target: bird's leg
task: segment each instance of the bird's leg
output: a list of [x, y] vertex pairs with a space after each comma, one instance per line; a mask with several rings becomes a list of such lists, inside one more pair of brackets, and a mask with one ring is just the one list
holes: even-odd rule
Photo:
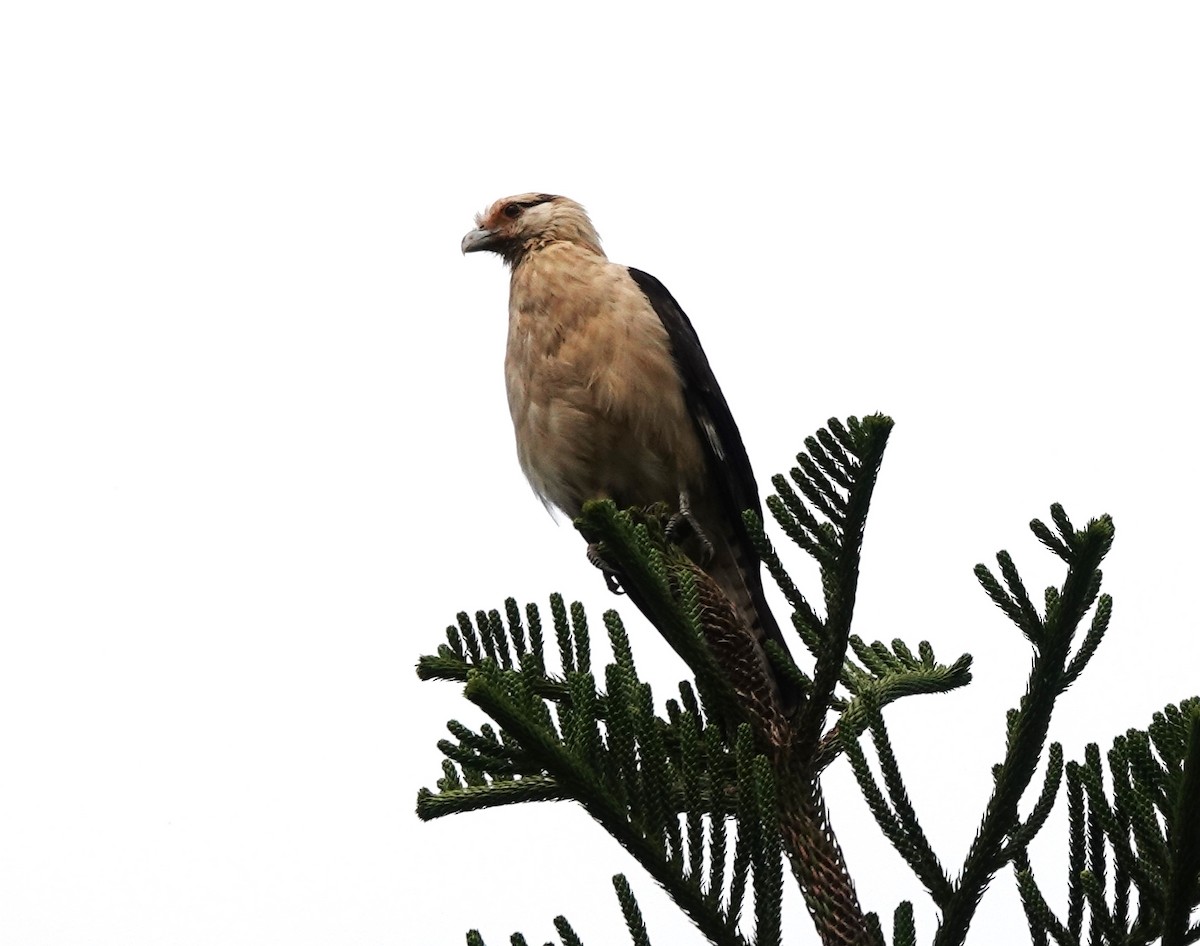
[[679, 511], [669, 519], [666, 528], [666, 539], [678, 545], [680, 527], [686, 524], [700, 545], [700, 565], [708, 562], [715, 555], [715, 549], [713, 543], [701, 528], [691, 509], [690, 499], [686, 491], [681, 491], [679, 497]]
[[620, 572], [605, 560], [600, 552], [599, 543], [590, 543], [587, 547], [586, 555], [589, 562], [601, 571], [609, 591], [615, 594], [624, 594], [617, 577]]

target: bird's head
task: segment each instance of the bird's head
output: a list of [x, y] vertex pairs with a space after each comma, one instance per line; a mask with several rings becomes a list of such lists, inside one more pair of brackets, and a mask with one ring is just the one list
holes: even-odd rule
[[603, 257], [599, 237], [581, 204], [564, 197], [541, 193], [528, 193], [500, 199], [475, 218], [477, 228], [467, 233], [462, 240], [462, 252], [492, 251], [501, 255], [510, 266], [515, 266], [527, 252], [555, 242], [570, 242], [584, 247]]

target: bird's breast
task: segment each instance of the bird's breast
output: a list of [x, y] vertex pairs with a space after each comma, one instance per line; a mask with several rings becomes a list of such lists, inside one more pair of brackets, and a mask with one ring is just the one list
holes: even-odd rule
[[676, 502], [679, 492], [703, 472], [703, 454], [685, 404], [681, 382], [661, 320], [625, 270], [589, 253], [555, 252], [552, 247], [524, 261], [513, 271], [505, 379], [521, 465], [537, 494], [573, 517], [587, 499], [607, 497], [622, 505], [644, 505], [659, 501]]

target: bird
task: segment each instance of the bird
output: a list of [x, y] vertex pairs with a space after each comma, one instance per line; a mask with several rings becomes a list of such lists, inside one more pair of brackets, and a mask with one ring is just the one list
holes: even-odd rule
[[547, 193], [526, 193], [497, 200], [475, 218], [475, 227], [462, 238], [462, 253], [498, 253], [511, 271], [504, 375], [520, 467], [540, 500], [574, 520], [587, 500], [610, 499], [622, 508], [666, 503], [674, 512], [668, 535], [681, 523], [692, 528], [691, 554], [731, 602], [738, 617], [752, 632], [762, 665], [778, 690], [784, 690], [765, 654], [764, 641], [773, 640], [787, 653], [787, 645], [764, 596], [760, 562], [741, 514], [746, 509], [762, 515], [758, 489], [742, 438], [690, 319], [661, 281], [645, 272], [609, 261], [585, 208], [570, 198]]

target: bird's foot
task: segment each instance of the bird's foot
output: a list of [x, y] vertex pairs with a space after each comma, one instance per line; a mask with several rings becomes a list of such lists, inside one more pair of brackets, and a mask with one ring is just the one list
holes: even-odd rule
[[700, 547], [700, 565], [710, 561], [715, 553], [714, 545], [701, 528], [691, 509], [690, 500], [686, 492], [681, 492], [679, 499], [679, 510], [668, 521], [666, 528], [666, 538], [671, 542], [677, 545], [681, 544], [681, 538], [686, 538], [686, 532], [680, 533], [686, 527], [694, 536]]
[[602, 572], [608, 590], [615, 594], [624, 594], [618, 579], [619, 571], [603, 558], [600, 549], [599, 543], [590, 543], [587, 547], [586, 555], [589, 562]]

